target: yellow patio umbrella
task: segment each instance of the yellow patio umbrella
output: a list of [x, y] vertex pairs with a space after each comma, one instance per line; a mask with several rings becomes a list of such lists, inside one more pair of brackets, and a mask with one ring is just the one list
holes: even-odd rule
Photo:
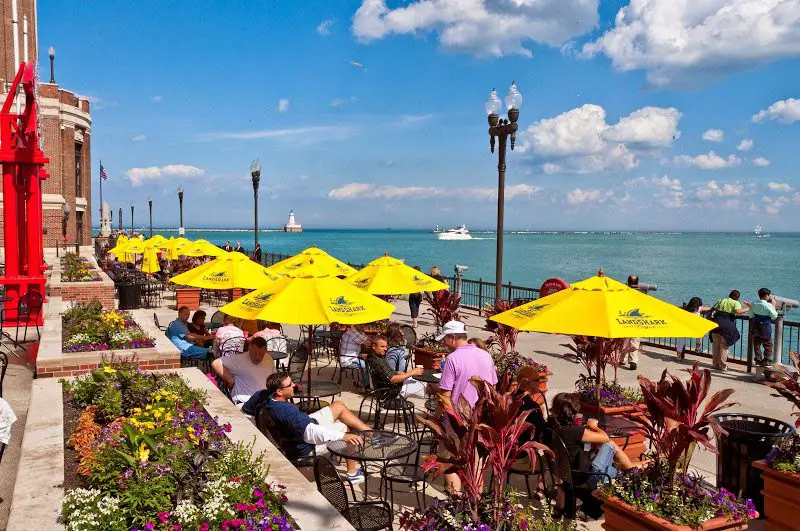
[[214, 260], [175, 276], [170, 281], [177, 284], [201, 288], [220, 289], [230, 289], [234, 288], [255, 289], [278, 280], [282, 277], [268, 273], [263, 266], [251, 260], [243, 254], [238, 252], [223, 252], [223, 254]]
[[491, 320], [522, 330], [571, 335], [582, 335], [606, 338], [666, 337], [682, 337], [699, 338], [718, 326], [715, 323], [631, 288], [624, 284], [604, 276], [601, 269], [597, 276], [572, 284], [569, 288], [491, 317]]
[[182, 247], [179, 251], [180, 255], [195, 257], [210, 256], [219, 257], [217, 256], [222, 256], [225, 251], [205, 240], [196, 240], [193, 244]]
[[145, 239], [145, 243], [154, 245], [156, 247], [161, 248], [165, 248], [169, 244], [169, 240], [168, 240], [161, 235], [157, 234], [152, 237], [146, 240]]
[[116, 254], [116, 251], [120, 250], [123, 246], [127, 244], [128, 240], [127, 236], [124, 235], [120, 235], [117, 239], [115, 245], [116, 246], [112, 248], [107, 252], [111, 253]]
[[147, 244], [143, 252], [141, 271], [145, 273], [153, 273], [161, 271], [158, 258], [158, 249], [153, 244]]
[[394, 306], [332, 275], [321, 275], [323, 265], [312, 262], [303, 267], [302, 276], [291, 276], [282, 278], [244, 296], [222, 307], [220, 311], [233, 316], [251, 320], [259, 319], [276, 322], [309, 326], [308, 343], [309, 360], [308, 367], [308, 387], [311, 388], [311, 354], [313, 350], [313, 326], [336, 322], [346, 324], [361, 324], [388, 318], [394, 310]]
[[384, 256], [372, 261], [366, 266], [347, 279], [353, 285], [375, 295], [396, 295], [416, 293], [424, 291], [436, 291], [449, 289], [448, 284], [437, 280], [407, 265], [402, 261], [385, 254]]
[[180, 255], [180, 250], [184, 247], [191, 244], [191, 242], [185, 238], [181, 237], [177, 238], [170, 237], [166, 244], [164, 248], [166, 252], [166, 258], [169, 260], [177, 260]]
[[316, 246], [312, 246], [294, 256], [279, 262], [267, 268], [271, 272], [277, 274], [294, 275], [297, 269], [307, 264], [310, 259], [313, 259], [314, 263], [325, 272], [334, 276], [349, 276], [357, 272], [355, 269], [343, 262], [335, 258]]

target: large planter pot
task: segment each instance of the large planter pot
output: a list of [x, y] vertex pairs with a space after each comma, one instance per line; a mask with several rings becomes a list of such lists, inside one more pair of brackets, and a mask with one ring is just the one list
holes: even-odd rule
[[413, 347], [414, 357], [414, 365], [421, 365], [427, 369], [439, 368], [436, 366], [444, 355], [444, 353], [431, 350], [419, 347]]
[[674, 524], [648, 513], [638, 510], [616, 497], [600, 497], [596, 491], [594, 495], [603, 501], [604, 516], [603, 529], [607, 531], [700, 531], [744, 530], [749, 528], [747, 521], [740, 520], [730, 521], [722, 517], [718, 517], [707, 521], [698, 528], [692, 528], [688, 526]]
[[625, 454], [634, 462], [640, 461], [642, 456], [647, 450], [645, 436], [640, 433], [633, 433], [628, 436], [614, 436], [614, 432], [624, 431], [629, 432], [635, 425], [625, 416], [634, 413], [642, 414], [645, 408], [643, 404], [629, 406], [611, 407], [599, 406], [593, 403], [581, 402], [581, 411], [585, 417], [595, 418], [611, 436], [611, 440], [624, 450]]
[[800, 474], [773, 470], [763, 461], [754, 461], [753, 466], [761, 470], [761, 475], [764, 485], [762, 492], [764, 496], [764, 514], [766, 518], [764, 525], [764, 531], [788, 531], [798, 529], [798, 520], [800, 516]]
[[175, 290], [176, 296], [176, 303], [178, 309], [183, 306], [187, 306], [191, 310], [197, 310], [200, 306], [200, 296], [201, 292], [200, 288], [179, 288]]

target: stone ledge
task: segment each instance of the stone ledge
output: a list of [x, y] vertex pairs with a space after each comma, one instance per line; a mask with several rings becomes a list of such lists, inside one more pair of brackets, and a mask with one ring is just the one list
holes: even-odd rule
[[92, 270], [100, 276], [100, 281], [67, 282], [62, 280], [62, 271], [60, 258], [48, 256], [48, 262], [50, 267], [47, 287], [49, 295], [53, 297], [61, 297], [62, 301], [88, 302], [97, 298], [106, 309], [113, 309], [115, 305], [115, 288], [114, 283], [106, 273], [101, 269], [92, 255], [88, 257]]
[[[57, 520], [64, 495], [63, 483], [64, 479], [63, 400], [61, 384], [53, 379], [33, 381], [30, 407], [24, 433], [16, 483], [14, 489], [8, 526], [8, 530], [25, 529], [51, 530], [64, 528]], [[206, 411], [213, 416], [219, 417], [219, 423], [231, 423], [231, 432], [225, 435], [233, 442], [254, 442], [254, 452], [264, 452], [265, 461], [269, 466], [268, 480], [286, 486], [288, 501], [285, 507], [302, 531], [356, 531], [316, 489], [255, 427], [199, 370], [191, 368], [168, 371], [180, 374], [190, 387], [204, 389], [207, 393]]]

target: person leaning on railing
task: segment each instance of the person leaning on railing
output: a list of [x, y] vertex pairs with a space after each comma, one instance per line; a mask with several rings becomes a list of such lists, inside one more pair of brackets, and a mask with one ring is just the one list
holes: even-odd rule
[[732, 290], [727, 298], [719, 299], [712, 307], [712, 320], [717, 323], [718, 327], [711, 331], [712, 345], [712, 364], [715, 369], [726, 371], [729, 348], [741, 338], [736, 325], [736, 317], [747, 313], [751, 305], [747, 301], [739, 302], [740, 292], [736, 290]]
[[766, 365], [771, 362], [773, 349], [772, 340], [772, 320], [777, 318], [778, 315], [775, 306], [775, 299], [771, 292], [768, 288], [761, 288], [758, 292], [759, 300], [754, 303], [749, 309], [747, 313], [750, 318], [750, 331], [756, 365]]

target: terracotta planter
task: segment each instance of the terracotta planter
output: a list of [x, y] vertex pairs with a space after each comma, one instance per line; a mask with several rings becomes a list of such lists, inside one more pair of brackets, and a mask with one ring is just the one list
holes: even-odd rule
[[730, 521], [721, 517], [710, 519], [698, 528], [692, 528], [688, 526], [674, 524], [653, 515], [638, 510], [619, 499], [615, 497], [604, 498], [595, 491], [594, 495], [603, 501], [604, 521], [602, 526], [605, 531], [717, 531], [727, 530], [735, 531], [748, 529], [748, 522], [743, 520]]
[[176, 303], [178, 309], [183, 306], [187, 306], [191, 310], [197, 310], [200, 306], [200, 296], [201, 292], [200, 288], [179, 288], [175, 290], [176, 296]]
[[424, 368], [429, 369], [437, 368], [435, 365], [439, 362], [444, 355], [444, 353], [431, 350], [419, 347], [413, 347], [414, 357], [414, 365], [422, 365]]
[[770, 468], [762, 461], [755, 461], [751, 464], [762, 471], [761, 476], [765, 485], [762, 491], [764, 498], [764, 514], [766, 518], [764, 525], [764, 531], [788, 531], [797, 529], [800, 515], [800, 474], [778, 471]]
[[[624, 416], [630, 413], [641, 412], [646, 408], [643, 404], [632, 406], [611, 407], [599, 406], [593, 403], [581, 402], [581, 411], [585, 417], [596, 418], [606, 431], [614, 432], [620, 430], [629, 431], [634, 425]], [[623, 447], [625, 453], [632, 461], [637, 462], [641, 460], [641, 456], [647, 451], [645, 436], [639, 432], [626, 437], [611, 437], [611, 440], [615, 442], [618, 446]]]

